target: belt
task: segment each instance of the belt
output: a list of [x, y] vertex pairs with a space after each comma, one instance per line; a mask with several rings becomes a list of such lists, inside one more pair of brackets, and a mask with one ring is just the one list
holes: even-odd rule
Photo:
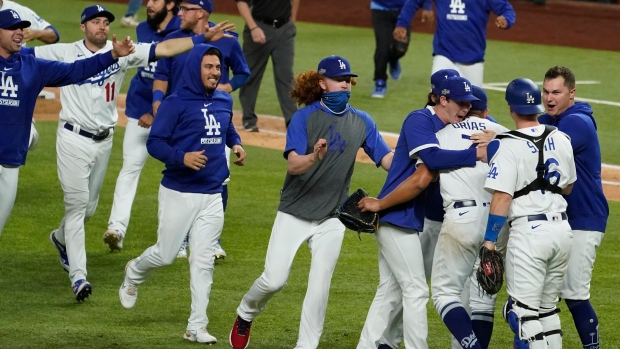
[[[91, 133], [87, 131], [85, 131], [81, 129], [77, 133], [82, 136], [93, 139], [95, 141], [101, 141], [107, 138], [110, 134], [110, 130], [111, 130], [115, 129], [112, 127], [96, 134]], [[75, 127], [71, 124], [68, 123], [64, 123], [64, 128], [70, 131], [74, 131]]]
[[515, 224], [522, 224], [526, 222], [539, 221], [550, 221], [555, 222], [563, 220], [567, 220], [567, 215], [563, 212], [561, 213], [554, 213], [531, 215], [519, 217], [512, 220], [509, 225], [511, 226]]
[[289, 22], [289, 19], [261, 19], [255, 18], [255, 20], [259, 21], [265, 24], [273, 26], [275, 28], [279, 28]]
[[[457, 209], [465, 207], [473, 207], [477, 206], [477, 202], [474, 200], [463, 200], [461, 201], [455, 201], [452, 208]], [[482, 205], [485, 207], [489, 205], [490, 204], [486, 202]]]

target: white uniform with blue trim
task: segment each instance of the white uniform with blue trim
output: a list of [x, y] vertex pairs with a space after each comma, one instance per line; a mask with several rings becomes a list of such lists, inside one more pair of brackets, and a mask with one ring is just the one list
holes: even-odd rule
[[[568, 263], [571, 250], [573, 235], [565, 213], [568, 204], [562, 195], [538, 190], [513, 199], [508, 215], [508, 221], [511, 226], [507, 249], [506, 266], [506, 279], [507, 291], [514, 301], [513, 309], [519, 318], [536, 317], [536, 319], [522, 321], [520, 339], [526, 339], [543, 332], [546, 328], [543, 318], [538, 319], [539, 314], [549, 314], [554, 312]], [[485, 189], [504, 192], [512, 195], [535, 180], [537, 176], [536, 170], [539, 156], [537, 148], [529, 141], [508, 137], [501, 140], [499, 149], [489, 162], [491, 167], [485, 183]], [[569, 139], [564, 133], [555, 130], [547, 138], [544, 145], [545, 177], [552, 183], [563, 189], [577, 180], [572, 146]], [[544, 125], [516, 130], [526, 135], [536, 137], [543, 133]], [[533, 345], [543, 345], [546, 341], [536, 340]], [[556, 328], [560, 326], [559, 322], [552, 325]]]
[[[102, 72], [78, 84], [61, 87], [61, 100], [62, 108], [60, 113], [56, 147], [59, 179], [64, 192], [65, 215], [54, 235], [60, 243], [66, 245], [69, 264], [69, 274], [72, 284], [81, 279], [86, 279], [85, 222], [95, 213], [112, 146], [112, 134], [118, 118], [116, 101], [124, 77], [128, 69], [134, 67], [147, 66], [152, 44], [135, 44], [135, 53], [123, 58]], [[83, 39], [73, 43], [42, 46], [35, 48], [35, 57], [66, 62], [72, 62], [110, 51], [113, 43], [109, 40], [105, 47], [94, 53], [85, 47]], [[95, 141], [84, 133], [96, 134], [107, 131], [111, 135], [100, 141]]]

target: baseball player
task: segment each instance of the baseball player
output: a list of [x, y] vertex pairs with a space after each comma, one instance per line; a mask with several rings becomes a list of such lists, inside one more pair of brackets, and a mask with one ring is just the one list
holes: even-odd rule
[[[476, 159], [485, 160], [484, 148], [469, 149], [456, 151], [440, 149], [435, 133], [449, 123], [457, 123], [463, 119], [470, 107], [470, 102], [477, 99], [471, 93], [471, 85], [468, 80], [460, 77], [449, 77], [441, 82], [440, 88], [441, 94], [435, 106], [430, 106], [413, 112], [408, 116], [403, 124], [396, 149], [394, 164], [377, 199], [365, 199], [360, 202], [360, 207], [375, 212], [380, 212], [382, 224], [375, 236], [379, 246], [379, 252], [387, 263], [389, 272], [380, 276], [380, 283], [367, 317], [358, 348], [376, 348], [379, 344], [396, 348], [398, 343], [381, 343], [378, 337], [388, 326], [386, 314], [381, 314], [380, 309], [395, 299], [402, 299], [404, 309], [403, 313], [404, 341], [407, 348], [425, 348], [427, 335], [426, 306], [428, 295], [422, 250], [418, 234], [422, 229], [427, 202], [426, 195], [413, 195], [414, 189], [427, 186], [428, 182], [417, 182], [415, 161], [419, 158], [427, 161], [425, 167], [431, 170], [440, 169], [449, 169], [475, 165]], [[382, 280], [394, 280], [389, 283]]]
[[[123, 240], [130, 218], [132, 206], [138, 184], [140, 173], [147, 159], [146, 141], [153, 121], [152, 103], [153, 95], [153, 82], [154, 74], [158, 61], [152, 61], [145, 67], [139, 67], [137, 72], [131, 81], [126, 100], [126, 108], [125, 113], [128, 117], [123, 143], [123, 165], [117, 179], [114, 194], [114, 198], [108, 224], [108, 229], [103, 236], [103, 240], [109, 247], [111, 251], [122, 250]], [[146, 43], [161, 42], [167, 34], [179, 29], [180, 21], [177, 15], [177, 0], [151, 0], [146, 4], [147, 20], [139, 24], [136, 30], [138, 42]]]
[[575, 76], [569, 68], [556, 66], [549, 69], [545, 74], [543, 86], [543, 100], [547, 113], [539, 117], [539, 123], [555, 126], [569, 136], [573, 150], [578, 178], [570, 195], [564, 196], [568, 204], [566, 213], [574, 235], [571, 254], [561, 293], [573, 317], [574, 322], [584, 348], [599, 348], [599, 320], [590, 302], [590, 284], [597, 250], [602, 241], [609, 214], [609, 208], [602, 189], [601, 176], [601, 156], [596, 124], [591, 107], [585, 103], [575, 103]]
[[[0, 0], [0, 10], [6, 10], [11, 9], [17, 12], [23, 20], [29, 21], [31, 23], [30, 27], [23, 29], [24, 38], [22, 44], [25, 45], [29, 41], [38, 40], [46, 44], [58, 42], [60, 36], [57, 30], [51, 24], [40, 17], [32, 10], [27, 7], [10, 0]], [[35, 149], [39, 136], [34, 125], [35, 122], [33, 118], [33, 124], [31, 128], [31, 132], [29, 144], [29, 150]]]
[[232, 348], [243, 349], [248, 345], [252, 322], [264, 309], [269, 299], [285, 286], [295, 254], [304, 241], [308, 243], [312, 256], [307, 292], [303, 304], [297, 349], [316, 349], [322, 332], [332, 275], [339, 255], [345, 228], [333, 213], [348, 196], [350, 181], [358, 149], [362, 147], [376, 165], [389, 170], [393, 154], [379, 133], [375, 123], [367, 113], [356, 109], [348, 104], [351, 86], [355, 84], [349, 63], [344, 57], [330, 56], [321, 60], [316, 71], [312, 70], [299, 74], [291, 95], [298, 103], [307, 105], [295, 113], [288, 128], [284, 154], [288, 164], [288, 170], [282, 191], [280, 203], [269, 242], [264, 271], [243, 298], [237, 310], [237, 318], [230, 334]]
[[499, 231], [507, 220], [510, 226], [510, 235], [508, 239], [506, 266], [506, 286], [510, 299], [507, 309], [506, 318], [515, 334], [515, 348], [562, 348], [560, 319], [557, 314], [556, 305], [571, 251], [573, 237], [566, 213], [567, 203], [562, 194], [569, 195], [577, 178], [571, 143], [567, 135], [553, 127], [539, 124], [537, 117], [543, 110], [540, 89], [531, 80], [521, 78], [512, 81], [507, 87], [506, 98], [517, 130], [505, 134], [501, 140], [492, 141], [489, 145], [490, 168], [484, 187], [493, 193], [483, 245], [493, 251]]
[[[507, 0], [442, 0], [434, 1], [437, 14], [437, 25], [433, 42], [433, 59], [432, 72], [448, 68], [456, 70], [464, 77], [470, 80], [473, 85], [483, 86], [484, 56], [486, 48], [486, 28], [491, 10], [496, 16], [495, 25], [501, 29], [508, 29], [515, 23], [516, 15], [513, 8]], [[398, 40], [405, 37], [414, 14], [428, 0], [407, 0], [400, 13], [393, 37]]]
[[[68, 86], [61, 89], [61, 99], [62, 107], [57, 134], [57, 153], [58, 173], [64, 195], [65, 216], [61, 221], [59, 228], [50, 233], [50, 240], [59, 252], [61, 265], [69, 274], [74, 294], [78, 301], [82, 301], [91, 294], [91, 284], [87, 281], [84, 222], [94, 215], [112, 146], [112, 136], [118, 116], [116, 108], [116, 99], [127, 69], [133, 67], [146, 66], [158, 57], [169, 56], [189, 50], [195, 44], [221, 37], [228, 26], [224, 21], [204, 35], [152, 44], [137, 44], [135, 53], [122, 59], [107, 70], [75, 85]], [[108, 40], [109, 26], [115, 16], [100, 5], [93, 5], [85, 8], [81, 16], [81, 29], [84, 33], [84, 39], [68, 44], [57, 44], [37, 47], [32, 51], [37, 57], [68, 62], [72, 62], [109, 51], [111, 47]]]
[[31, 23], [22, 19], [15, 10], [1, 10], [0, 15], [0, 82], [0, 148], [0, 235], [12, 210], [17, 190], [19, 167], [25, 164], [30, 136], [31, 122], [38, 93], [46, 86], [62, 86], [78, 82], [103, 70], [109, 66], [116, 64], [118, 58], [133, 52], [134, 48], [129, 38], [117, 43], [114, 35], [109, 52], [71, 64], [41, 60], [29, 55], [20, 55], [24, 37], [23, 29], [29, 27]]
[[191, 312], [183, 339], [201, 343], [214, 344], [218, 340], [207, 332], [208, 318], [206, 313], [213, 278], [214, 246], [222, 231], [224, 216], [221, 196], [223, 180], [229, 175], [224, 149], [228, 145], [238, 157], [234, 164], [244, 166], [246, 155], [232, 121], [232, 96], [216, 89], [220, 76], [221, 54], [216, 47], [202, 44], [195, 47], [189, 52], [181, 80], [184, 86], [164, 101], [161, 105], [159, 116], [155, 119], [147, 144], [148, 153], [166, 165], [159, 191], [159, 222], [157, 243], [144, 251], [141, 256], [128, 262], [123, 282], [119, 290], [120, 303], [126, 308], [132, 308], [136, 303], [139, 285], [145, 282], [156, 269], [173, 263], [187, 231], [191, 231], [189, 243], [192, 253], [189, 259], [190, 268]]

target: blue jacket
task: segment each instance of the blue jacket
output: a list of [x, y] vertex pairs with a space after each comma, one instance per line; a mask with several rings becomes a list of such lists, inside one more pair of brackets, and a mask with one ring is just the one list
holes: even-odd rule
[[40, 59], [30, 54], [15, 53], [7, 58], [0, 57], [0, 164], [14, 166], [24, 165], [28, 149], [31, 126], [37, 96], [45, 86], [55, 87], [64, 86], [80, 82], [102, 71], [117, 61], [112, 58], [111, 51], [83, 60], [79, 60], [72, 64]]
[[[166, 166], [161, 184], [166, 188], [180, 192], [213, 194], [222, 192], [222, 184], [229, 174], [224, 148], [241, 144], [241, 140], [232, 123], [232, 97], [228, 93], [216, 90], [212, 93], [206, 93], [201, 77], [201, 64], [202, 58], [211, 45], [201, 44], [195, 46], [188, 54], [187, 60], [179, 80], [181, 88], [163, 101], [154, 120], [147, 143], [147, 149], [150, 155], [163, 162]], [[207, 158], [206, 167], [196, 171], [185, 166], [183, 160], [186, 152], [202, 151]]]
[[[244, 84], [248, 79], [250, 75], [250, 70], [237, 38], [238, 34], [229, 31], [228, 34], [232, 34], [236, 38], [224, 38], [208, 43], [222, 51], [221, 74], [220, 83], [231, 83], [234, 90]], [[181, 74], [184, 68], [188, 53], [184, 53], [173, 57], [160, 59], [155, 70], [155, 80], [168, 81], [168, 88], [167, 95], [175, 92], [181, 85], [178, 78]], [[195, 34], [191, 31], [180, 29], [166, 36], [165, 40], [174, 38], [193, 37]], [[229, 78], [229, 68], [233, 73], [233, 79]]]
[[[148, 67], [139, 67], [136, 74], [132, 79], [129, 88], [126, 101], [126, 108], [125, 112], [128, 117], [138, 119], [146, 113], [152, 114], [152, 95], [154, 74], [157, 66], [157, 61], [150, 63]], [[180, 25], [180, 20], [178, 16], [174, 16], [169, 22], [166, 28], [160, 32], [148, 25], [146, 21], [140, 23], [136, 29], [137, 37], [138, 42], [145, 43], [152, 43], [164, 41], [165, 36], [174, 31], [179, 29]]]
[[590, 230], [605, 232], [609, 211], [608, 204], [602, 189], [601, 168], [601, 155], [596, 123], [590, 105], [586, 103], [576, 103], [555, 118], [545, 114], [539, 116], [539, 123], [555, 126], [570, 137], [574, 155], [577, 177], [571, 194], [564, 196], [568, 203], [567, 212], [569, 223], [573, 230]]

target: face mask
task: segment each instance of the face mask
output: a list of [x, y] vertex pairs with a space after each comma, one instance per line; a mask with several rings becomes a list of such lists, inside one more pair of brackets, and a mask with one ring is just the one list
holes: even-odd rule
[[334, 114], [342, 114], [346, 110], [350, 96], [350, 91], [336, 91], [334, 92], [324, 92], [321, 98], [323, 105]]

